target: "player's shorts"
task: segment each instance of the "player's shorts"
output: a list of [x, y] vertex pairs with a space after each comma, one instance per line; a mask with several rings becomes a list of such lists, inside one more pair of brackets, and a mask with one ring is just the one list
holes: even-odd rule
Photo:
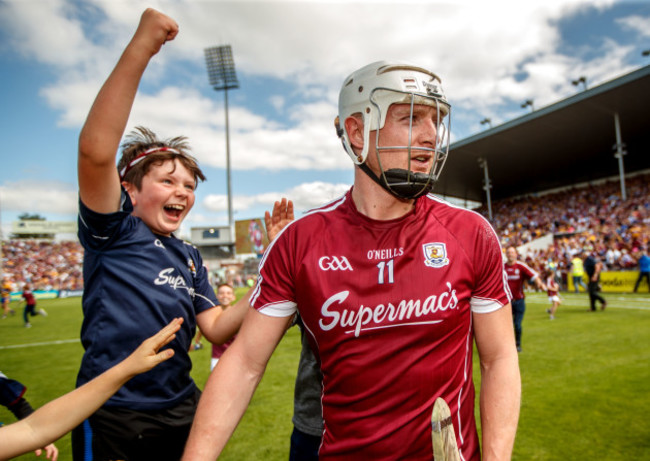
[[189, 434], [200, 395], [198, 387], [195, 394], [171, 409], [155, 411], [137, 411], [126, 408], [103, 407], [72, 431], [73, 461], [105, 461], [122, 460], [133, 461], [140, 460], [177, 461], [181, 459], [185, 444]]
[[553, 295], [555, 296], [549, 296], [548, 299], [551, 304], [553, 304], [555, 302], [560, 302], [560, 299], [558, 295]]

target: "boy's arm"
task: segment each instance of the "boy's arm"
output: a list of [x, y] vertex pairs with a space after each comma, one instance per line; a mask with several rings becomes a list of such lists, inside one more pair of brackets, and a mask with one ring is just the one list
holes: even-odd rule
[[207, 382], [199, 404], [182, 460], [211, 460], [216, 459], [242, 417], [263, 374], [269, 358], [291, 322], [292, 317], [270, 317], [250, 308], [237, 338], [222, 356]]
[[118, 62], [99, 92], [91, 108], [79, 138], [78, 175], [80, 197], [84, 204], [94, 211], [104, 213], [117, 211], [119, 207], [120, 191], [120, 181], [116, 166], [116, 155], [125, 129], [140, 80], [150, 60], [166, 41], [174, 39], [178, 32], [178, 26], [174, 20], [153, 9], [147, 9], [142, 15], [137, 29]]
[[[201, 332], [211, 342], [215, 344], [222, 344], [231, 339], [238, 331], [248, 311], [248, 301], [255, 287], [254, 285], [236, 304], [224, 311], [220, 309], [211, 309], [202, 313], [197, 316], [197, 323]], [[282, 197], [281, 201], [275, 201], [272, 213], [265, 211], [265, 224], [269, 241], [273, 241], [282, 229], [294, 219], [294, 215], [293, 202]]]
[[28, 417], [8, 426], [0, 427], [0, 459], [12, 458], [20, 454], [43, 447], [70, 431], [93, 413], [125, 383], [134, 376], [149, 370], [173, 356], [174, 350], [168, 349], [158, 352], [159, 349], [173, 340], [182, 323], [182, 318], [177, 318], [155, 335], [145, 341], [129, 356], [121, 362], [82, 386], [50, 402], [38, 409]]
[[214, 344], [222, 344], [228, 341], [237, 333], [240, 328], [248, 310], [248, 301], [254, 287], [252, 287], [239, 301], [225, 310], [218, 306], [207, 310], [197, 315], [196, 320], [200, 331], [207, 340]]

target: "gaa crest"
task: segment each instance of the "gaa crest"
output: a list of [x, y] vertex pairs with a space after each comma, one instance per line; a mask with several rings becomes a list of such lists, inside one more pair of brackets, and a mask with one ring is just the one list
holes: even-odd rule
[[435, 268], [439, 268], [445, 266], [449, 264], [449, 259], [447, 258], [446, 245], [443, 243], [435, 242], [437, 243], [428, 243], [423, 245], [423, 250], [425, 259], [424, 261], [425, 265], [431, 267]]

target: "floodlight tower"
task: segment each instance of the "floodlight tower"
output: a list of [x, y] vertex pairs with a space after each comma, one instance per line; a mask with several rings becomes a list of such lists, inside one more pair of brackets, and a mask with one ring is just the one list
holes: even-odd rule
[[577, 86], [581, 84], [583, 85], [583, 89], [585, 92], [588, 88], [587, 87], [587, 80], [585, 76], [580, 76], [580, 77], [574, 80], [572, 80], [572, 85]]
[[482, 125], [487, 124], [489, 128], [492, 128], [492, 123], [490, 118], [487, 117], [480, 121], [481, 126]]
[[226, 153], [227, 187], [228, 213], [228, 221], [232, 239], [235, 237], [232, 204], [231, 177], [229, 134], [228, 97], [228, 90], [240, 88], [237, 78], [230, 44], [216, 47], [207, 48], [204, 50], [208, 74], [209, 82], [215, 91], [224, 91], [225, 113]]
[[532, 99], [528, 99], [521, 104], [521, 108], [531, 107], [531, 112], [534, 112], [535, 108], [534, 107], [534, 103]]
[[484, 185], [483, 189], [485, 190], [486, 194], [488, 213], [489, 219], [491, 223], [493, 217], [492, 212], [491, 199], [491, 195], [490, 190], [492, 187], [491, 182], [489, 177], [487, 159], [482, 157], [478, 159], [479, 167], [483, 169], [484, 175]]

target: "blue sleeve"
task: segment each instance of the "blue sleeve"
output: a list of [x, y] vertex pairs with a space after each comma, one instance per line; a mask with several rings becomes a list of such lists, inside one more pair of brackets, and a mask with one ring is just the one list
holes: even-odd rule
[[78, 233], [79, 239], [83, 247], [89, 249], [99, 249], [105, 247], [119, 231], [122, 223], [133, 211], [133, 206], [127, 193], [122, 188], [120, 210], [115, 212], [106, 214], [96, 212], [88, 208], [79, 198]]
[[207, 270], [203, 263], [200, 253], [196, 248], [192, 246], [190, 251], [191, 257], [195, 263], [196, 274], [194, 276], [194, 287], [195, 293], [194, 300], [194, 304], [196, 315], [219, 304], [214, 289], [210, 284]]
[[0, 402], [3, 406], [8, 407], [16, 403], [22, 397], [26, 390], [25, 386], [21, 383], [15, 380], [10, 379], [3, 375], [0, 375]]

